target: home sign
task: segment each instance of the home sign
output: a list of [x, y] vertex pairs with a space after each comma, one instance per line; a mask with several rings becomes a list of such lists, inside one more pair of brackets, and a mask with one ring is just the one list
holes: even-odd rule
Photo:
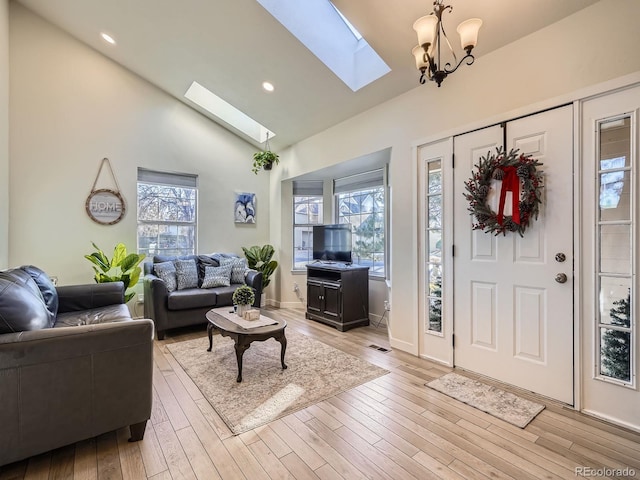
[[110, 225], [118, 223], [124, 216], [126, 209], [124, 200], [120, 193], [109, 189], [99, 189], [91, 192], [86, 201], [86, 209], [87, 213], [91, 219], [98, 223], [106, 225]]

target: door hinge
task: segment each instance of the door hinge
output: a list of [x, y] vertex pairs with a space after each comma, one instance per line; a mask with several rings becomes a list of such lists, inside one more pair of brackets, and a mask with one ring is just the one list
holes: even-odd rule
[[455, 257], [455, 245], [452, 245], [452, 257]]
[[452, 334], [452, 347], [455, 348], [455, 334]]
[[456, 154], [452, 153], [452, 169], [455, 168], [455, 155]]

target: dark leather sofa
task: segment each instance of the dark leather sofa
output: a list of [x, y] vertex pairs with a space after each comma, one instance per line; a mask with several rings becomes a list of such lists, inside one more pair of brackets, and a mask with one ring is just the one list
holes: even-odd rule
[[[235, 290], [240, 284], [210, 288], [192, 288], [170, 291], [165, 282], [154, 273], [154, 265], [177, 260], [195, 260], [200, 278], [198, 283], [202, 284], [202, 272], [205, 266], [218, 266], [221, 260], [228, 258], [240, 258], [233, 254], [212, 254], [208, 255], [164, 256], [154, 256], [152, 262], [145, 262], [143, 266], [144, 276], [144, 316], [154, 320], [156, 331], [156, 337], [160, 340], [164, 339], [166, 331], [173, 328], [207, 323], [205, 315], [210, 309], [222, 306], [233, 306], [232, 296]], [[259, 308], [261, 303], [262, 279], [262, 273], [255, 270], [247, 269], [243, 282], [253, 288], [255, 292], [255, 300], [253, 306]]]
[[124, 427], [130, 426], [131, 441], [141, 440], [151, 414], [153, 353], [153, 324], [151, 320], [133, 320], [124, 301], [124, 286], [122, 282], [55, 287], [43, 271], [33, 266], [25, 266], [0, 272], [0, 466]]

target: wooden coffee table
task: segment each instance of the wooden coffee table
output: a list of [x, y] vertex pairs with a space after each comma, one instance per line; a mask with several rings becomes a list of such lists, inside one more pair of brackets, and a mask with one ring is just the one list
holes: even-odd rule
[[[219, 331], [222, 337], [229, 337], [233, 339], [235, 343], [235, 348], [238, 370], [237, 382], [242, 382], [242, 364], [244, 352], [249, 348], [251, 343], [255, 341], [264, 341], [272, 337], [281, 344], [281, 361], [282, 369], [288, 369], [284, 361], [287, 343], [285, 335], [286, 321], [270, 319], [278, 323], [271, 325], [249, 328], [244, 328], [224, 317], [234, 318], [233, 307], [220, 307], [222, 308], [213, 309], [206, 313], [206, 317], [209, 323], [207, 328], [209, 341], [208, 353], [212, 350], [212, 344], [213, 340], [212, 335], [214, 329]], [[268, 318], [261, 315], [261, 319]]]

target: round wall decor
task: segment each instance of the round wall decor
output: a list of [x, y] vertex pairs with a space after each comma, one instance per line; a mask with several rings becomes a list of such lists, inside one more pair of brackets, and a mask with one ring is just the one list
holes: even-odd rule
[[110, 225], [118, 223], [124, 216], [126, 209], [125, 201], [119, 192], [108, 189], [99, 189], [91, 192], [87, 198], [85, 206], [87, 213], [92, 220], [103, 225]]

